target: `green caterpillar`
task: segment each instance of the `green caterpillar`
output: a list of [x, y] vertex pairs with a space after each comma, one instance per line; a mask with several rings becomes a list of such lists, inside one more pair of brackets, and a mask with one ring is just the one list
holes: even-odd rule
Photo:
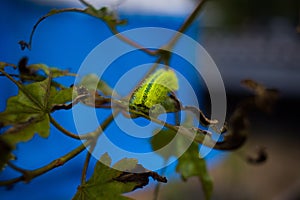
[[[133, 93], [129, 101], [129, 107], [131, 110], [135, 110], [143, 113], [148, 115], [150, 110], [156, 115], [159, 115], [161, 111], [159, 110], [155, 110], [155, 105], [159, 104], [163, 106], [167, 112], [173, 112], [178, 110], [177, 105], [175, 110], [173, 103], [178, 104], [178, 100], [173, 96], [169, 94], [179, 89], [178, 78], [173, 70], [159, 69], [153, 74], [148, 77]], [[137, 116], [131, 114], [131, 117], [139, 117]]]

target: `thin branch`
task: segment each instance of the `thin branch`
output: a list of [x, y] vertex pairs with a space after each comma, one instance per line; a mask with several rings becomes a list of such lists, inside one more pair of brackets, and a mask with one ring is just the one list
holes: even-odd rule
[[0, 186], [8, 186], [18, 182], [23, 181], [28, 182], [34, 178], [43, 174], [57, 167], [61, 166], [68, 161], [79, 154], [81, 152], [88, 146], [90, 146], [92, 142], [94, 142], [97, 137], [107, 128], [110, 123], [114, 118], [114, 115], [118, 114], [120, 112], [119, 110], [115, 110], [115, 112], [105, 119], [101, 125], [94, 131], [87, 134], [83, 135], [79, 138], [84, 139], [90, 138], [90, 139], [86, 141], [86, 142], [67, 154], [36, 170], [25, 170], [23, 171], [27, 173], [22, 175], [22, 176], [7, 180], [1, 181], [0, 182]]
[[75, 98], [74, 98], [72, 102], [68, 104], [61, 104], [55, 105], [51, 108], [51, 112], [53, 112], [59, 110], [68, 110], [73, 108], [73, 106], [74, 106], [86, 98], [89, 95], [84, 94], [82, 95], [80, 95]]
[[103, 131], [107, 128], [110, 123], [110, 122], [115, 118], [113, 117], [119, 113], [119, 110], [117, 110], [103, 121], [101, 125], [97, 130], [93, 132], [93, 143], [91, 143], [90, 148], [87, 153], [83, 168], [82, 172], [81, 181], [81, 185], [83, 185], [86, 181], [86, 175], [88, 167], [90, 161], [91, 155], [95, 148], [96, 147], [98, 138]]
[[49, 171], [60, 166], [61, 166], [76, 156], [84, 150], [85, 150], [87, 146], [89, 146], [91, 141], [86, 141], [85, 143], [79, 146], [73, 150], [61, 157], [55, 160], [40, 168], [33, 170], [26, 170], [26, 174], [22, 174], [21, 176], [11, 179], [2, 181], [0, 181], [0, 186], [9, 186], [21, 181], [23, 181], [28, 182], [37, 177], [48, 172]]
[[88, 133], [80, 135], [81, 140], [82, 139], [86, 139], [91, 138], [97, 139], [97, 138], [103, 131], [104, 130], [105, 130], [112, 121], [114, 118], [114, 116], [118, 115], [120, 111], [119, 109], [116, 109], [113, 114], [112, 114], [104, 120], [101, 124], [95, 131]]
[[111, 122], [114, 118], [114, 115], [116, 115], [121, 111], [117, 110], [116, 110], [114, 114], [112, 114], [103, 121], [103, 122], [95, 131], [84, 134], [78, 135], [71, 132], [62, 127], [49, 113], [50, 122], [59, 130], [67, 136], [72, 138], [80, 140], [84, 140], [94, 138], [94, 139], [99, 135], [103, 132], [102, 131], [106, 129], [107, 127]]
[[159, 182], [157, 183], [156, 183], [153, 194], [153, 200], [158, 200], [159, 192], [161, 187], [161, 183]]
[[[17, 74], [8, 74], [12, 77], [18, 78], [21, 77]], [[0, 74], [0, 76], [6, 76], [4, 74]]]
[[134, 41], [125, 36], [124, 35], [117, 31], [116, 27], [113, 26], [109, 26], [110, 29], [113, 34], [122, 41], [138, 49], [139, 50], [140, 50], [152, 56], [153, 56], [157, 55], [158, 51], [154, 50], [155, 51], [146, 48], [142, 46]]
[[55, 10], [55, 12], [50, 12], [43, 16], [35, 23], [31, 32], [29, 42], [27, 43], [24, 41], [20, 41], [19, 43], [21, 46], [22, 50], [24, 50], [26, 46], [29, 50], [31, 50], [31, 46], [33, 37], [34, 34], [36, 29], [41, 22], [50, 16], [66, 12], [75, 12], [84, 13], [84, 11], [83, 9], [75, 8], [64, 8], [66, 9]]
[[80, 140], [81, 139], [83, 139], [80, 136], [69, 131], [62, 127], [49, 113], [49, 118], [52, 125], [53, 125], [60, 131], [67, 136], [72, 138]]
[[[161, 182], [157, 182], [159, 183], [156, 183], [155, 190], [154, 188], [153, 200], [158, 200], [160, 190], [161, 186]], [[165, 167], [161, 169], [161, 176], [164, 176], [166, 171], [167, 167]], [[167, 160], [164, 160], [164, 166], [167, 166]]]
[[28, 170], [21, 168], [15, 165], [11, 162], [8, 162], [7, 165], [16, 171], [20, 172], [22, 174], [27, 174], [28, 172]]
[[90, 146], [90, 148], [87, 153], [84, 164], [82, 172], [81, 181], [81, 185], [83, 185], [86, 181], [86, 175], [88, 168], [88, 167], [92, 153], [94, 150], [96, 146], [96, 141], [95, 143], [96, 139]]
[[21, 181], [24, 181], [24, 177], [22, 176], [20, 176], [12, 179], [1, 181], [0, 182], [0, 186], [8, 186], [6, 187], [12, 186], [12, 185]]
[[4, 70], [0, 69], [0, 72], [4, 75], [15, 84], [18, 88], [20, 90], [33, 102], [38, 106], [41, 108], [43, 108], [43, 107], [37, 99], [32, 96], [31, 96], [30, 92], [29, 92], [17, 81], [7, 73]]
[[84, 5], [91, 8], [94, 8], [91, 4], [84, 0], [79, 0], [79, 2], [80, 2]]
[[193, 106], [184, 106], [183, 105], [182, 110], [186, 110], [191, 112], [195, 114], [198, 119], [198, 120], [202, 125], [206, 126], [210, 125], [214, 124], [213, 125], [218, 123], [218, 120], [215, 120], [207, 118], [205, 115], [200, 109]]
[[[27, 47], [29, 50], [31, 49], [33, 36], [37, 27], [42, 21], [51, 16], [54, 15], [66, 12], [76, 12], [89, 15], [98, 19], [101, 19], [86, 12], [86, 9], [74, 8], [64, 8], [66, 9], [55, 10], [52, 12], [50, 12], [40, 18], [35, 24], [31, 32], [29, 42], [27, 43], [24, 41], [20, 41], [19, 44], [21, 45], [21, 49], [23, 50]], [[130, 39], [121, 34], [117, 31], [116, 27], [111, 25], [108, 23], [104, 21], [105, 23], [112, 33], [116, 35], [119, 39], [136, 48], [150, 55], [155, 55], [157, 54], [156, 51], [153, 51], [146, 48], [142, 46]], [[89, 8], [93, 8], [96, 12], [97, 11], [93, 6], [84, 1], [80, 1]]]
[[[233, 150], [239, 148], [244, 142], [247, 136], [246, 132], [245, 131], [245, 127], [240, 127], [240, 129], [236, 130], [234, 130], [227, 135], [227, 132], [224, 137], [224, 141], [219, 142], [212, 139], [212, 133], [208, 131], [197, 128], [196, 127], [188, 128], [180, 126], [175, 126], [164, 121], [155, 118], [151, 118], [143, 113], [134, 110], [130, 110], [130, 112], [137, 115], [149, 120], [153, 122], [161, 125], [190, 139], [197, 143], [202, 144], [209, 147], [220, 150]], [[224, 131], [221, 131], [220, 134], [225, 134]]]
[[170, 51], [174, 46], [181, 36], [193, 22], [199, 14], [204, 5], [207, 0], [202, 0], [197, 6], [195, 9], [182, 25], [177, 31], [177, 32], [166, 46], [166, 49], [164, 50], [168, 50]]
[[[112, 101], [115, 105], [118, 110], [115, 111], [120, 112], [126, 111], [131, 113], [137, 116], [142, 117], [149, 120], [153, 122], [161, 125], [190, 139], [197, 143], [202, 144], [209, 147], [220, 150], [233, 150], [239, 148], [245, 141], [247, 137], [246, 126], [247, 128], [247, 123], [243, 121], [245, 119], [238, 115], [233, 116], [235, 123], [238, 123], [238, 125], [231, 129], [231, 130], [228, 134], [228, 129], [226, 124], [219, 130], [214, 130], [218, 134], [224, 135], [224, 140], [220, 142], [221, 141], [215, 141], [212, 137], [213, 134], [207, 130], [203, 130], [197, 127], [187, 128], [180, 126], [176, 126], [160, 120], [156, 118], [151, 118], [145, 114], [136, 110], [128, 110], [128, 107], [120, 101], [114, 100], [112, 98]], [[131, 118], [130, 115], [122, 114], [126, 117]], [[88, 136], [94, 133], [90, 133], [85, 136], [89, 137]]]

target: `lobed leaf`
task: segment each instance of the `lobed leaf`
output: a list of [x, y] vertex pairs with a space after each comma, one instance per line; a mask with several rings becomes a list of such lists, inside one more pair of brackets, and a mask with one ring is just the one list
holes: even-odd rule
[[[100, 158], [95, 167], [94, 172], [90, 179], [85, 183], [83, 185], [79, 186], [77, 192], [73, 198], [75, 200], [84, 200], [89, 199], [100, 200], [104, 199], [125, 200], [132, 199], [121, 195], [124, 193], [132, 191], [137, 188], [142, 187], [148, 184], [150, 176], [160, 181], [165, 179], [156, 174], [155, 172], [145, 171], [145, 173], [138, 173], [130, 172], [142, 166], [137, 164], [137, 159], [130, 159], [126, 158], [119, 161], [111, 168], [111, 159], [107, 153]], [[126, 170], [126, 172], [116, 170], [114, 167], [120, 169]], [[150, 174], [152, 173], [157, 175]]]
[[13, 148], [17, 143], [21, 142], [25, 142], [31, 139], [34, 135], [36, 133], [45, 138], [48, 137], [50, 130], [50, 123], [48, 115], [44, 115], [39, 118], [32, 119], [24, 123], [21, 123], [14, 126], [10, 128], [2, 134], [0, 135], [0, 139], [5, 142]]
[[56, 90], [54, 86], [50, 86], [51, 82], [50, 78], [46, 78], [44, 81], [32, 83], [27, 85], [22, 85], [17, 96], [10, 97], [7, 101], [6, 111], [0, 113], [0, 121], [2, 126], [18, 124], [27, 122], [31, 119], [41, 118], [46, 114], [50, 113], [52, 107], [58, 104], [61, 104], [72, 101], [73, 89], [69, 88], [60, 90]]
[[45, 138], [49, 136], [50, 126], [49, 114], [54, 106], [68, 102], [72, 100], [72, 88], [58, 90], [53, 86], [51, 86], [51, 78], [47, 78], [40, 82], [36, 82], [26, 85], [19, 85], [19, 91], [17, 95], [9, 98], [7, 102], [6, 110], [0, 113], [0, 127], [6, 127], [6, 131], [0, 135], [0, 143], [3, 143], [0, 159], [0, 169], [12, 158], [11, 153], [18, 143], [29, 141], [36, 133]]
[[78, 96], [78, 94], [76, 90], [75, 90], [71, 87], [72, 88], [68, 88], [60, 90], [56, 90], [51, 93], [49, 101], [49, 105], [48, 110], [51, 111], [52, 111], [52, 108], [56, 106], [59, 106], [72, 101], [72, 100]]
[[48, 94], [47, 93], [50, 79], [48, 78], [43, 81], [21, 86], [17, 96], [10, 97], [7, 101], [6, 110], [0, 114], [0, 121], [3, 126], [11, 125], [28, 122], [30, 119], [34, 119], [43, 116], [46, 110], [48, 98]]

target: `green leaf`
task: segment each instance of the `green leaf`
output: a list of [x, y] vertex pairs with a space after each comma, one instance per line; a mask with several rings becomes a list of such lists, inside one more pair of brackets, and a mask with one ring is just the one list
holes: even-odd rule
[[113, 89], [102, 80], [100, 80], [98, 76], [95, 74], [89, 74], [85, 76], [84, 76], [78, 85], [80, 86], [84, 86], [86, 89], [91, 90], [98, 90], [104, 94], [102, 95], [109, 96], [119, 96], [115, 93], [114, 93]]
[[[191, 142], [189, 138], [170, 129], [162, 129], [157, 133], [156, 134], [157, 130], [154, 130], [153, 136], [151, 139], [151, 145], [153, 150], [156, 151], [164, 147], [163, 151], [159, 151], [158, 153], [166, 160], [173, 156], [178, 157], [179, 157], [186, 148], [189, 143]], [[192, 121], [192, 117], [188, 116], [183, 126], [187, 127], [191, 127]], [[169, 142], [173, 141], [172, 142], [172, 143]]]
[[[186, 142], [188, 142], [186, 137], [182, 135], [177, 135], [176, 140], [174, 141], [176, 133], [169, 129], [165, 129], [167, 130], [162, 130], [158, 133], [153, 136], [151, 140], [152, 149], [157, 150], [164, 147], [164, 151], [159, 154], [166, 160], [173, 156], [179, 157], [178, 162], [177, 167], [176, 165], [176, 170], [181, 176], [184, 181], [191, 177], [198, 176], [202, 184], [202, 188], [204, 192], [206, 199], [210, 199], [212, 193], [213, 187], [213, 183], [211, 178], [206, 168], [206, 164], [205, 160], [199, 157], [199, 151], [198, 144], [194, 142], [188, 148], [179, 158], [180, 152], [182, 152], [184, 147], [186, 146]], [[183, 126], [187, 128], [192, 127], [193, 118], [188, 114]], [[171, 146], [165, 146], [172, 140], [173, 140]]]
[[72, 88], [67, 88], [65, 89], [64, 89], [52, 91], [50, 96], [48, 110], [51, 111], [54, 106], [62, 105], [68, 102], [70, 102], [75, 98], [76, 98], [78, 94], [77, 91]]
[[[122, 174], [122, 171], [118, 171], [112, 168], [108, 167], [111, 163], [111, 160], [108, 154], [104, 154], [97, 163], [94, 170], [94, 173], [90, 179], [86, 183], [79, 187], [77, 192], [73, 199], [77, 200], [94, 199], [94, 200], [101, 199], [113, 199], [117, 200], [122, 199], [131, 199], [120, 195], [126, 192], [132, 191], [134, 187], [134, 183], [126, 184], [113, 180]], [[117, 163], [117, 165], [124, 165], [122, 160]], [[132, 161], [135, 165], [137, 161], [133, 159]], [[125, 161], [128, 163], [128, 160]]]
[[[107, 199], [122, 200], [126, 200], [131, 199], [121, 195], [124, 193], [130, 192], [139, 187], [142, 187], [148, 184], [149, 175], [150, 176], [155, 179], [161, 181], [167, 181], [162, 177], [153, 172], [145, 170], [145, 173], [132, 173], [129, 171], [133, 171], [137, 168], [141, 166], [137, 164], [137, 159], [130, 159], [126, 158], [121, 160], [115, 164], [112, 168], [110, 167], [111, 163], [111, 159], [107, 153], [100, 158], [95, 167], [94, 172], [92, 176], [87, 182], [80, 186], [78, 188], [77, 192], [73, 198], [75, 200], [91, 200], [89, 199], [98, 200]], [[116, 170], [115, 168], [125, 170], [124, 172]], [[155, 177], [158, 176], [159, 178]]]
[[44, 115], [47, 109], [49, 89], [49, 77], [43, 81], [30, 84], [24, 86], [20, 86], [19, 92], [17, 96], [10, 97], [7, 102], [6, 109], [4, 112], [0, 113], [0, 121], [2, 126], [4, 126], [22, 123], [28, 122], [31, 119], [39, 118]]
[[1, 152], [0, 161], [0, 170], [11, 157], [12, 159], [11, 152], [19, 142], [25, 142], [30, 140], [34, 135], [36, 133], [45, 138], [49, 136], [50, 122], [48, 114], [51, 112], [52, 107], [58, 104], [62, 104], [72, 100], [72, 88], [59, 90], [52, 86], [51, 85], [51, 78], [46, 78], [44, 81], [32, 83], [27, 85], [19, 85], [19, 90], [18, 95], [11, 97], [7, 100], [7, 105], [5, 111], [0, 113], [0, 126], [3, 127], [7, 126], [8, 129], [0, 135], [0, 141], [11, 149], [7, 150], [9, 148], [4, 148]]
[[[162, 129], [151, 138], [151, 143], [153, 151], [157, 151], [160, 149], [164, 148], [163, 151], [160, 151], [159, 154], [166, 160], [173, 156], [178, 157], [180, 152], [179, 145], [180, 147], [181, 140], [185, 139], [183, 137], [185, 136], [178, 135], [177, 138], [175, 138], [176, 132], [172, 131], [174, 130], [166, 129]], [[172, 142], [170, 145], [169, 143], [172, 141]]]
[[193, 143], [185, 153], [179, 158], [177, 168], [176, 166], [176, 171], [181, 174], [182, 180], [186, 180], [190, 177], [197, 176], [201, 182], [202, 184], [202, 188], [204, 192], [205, 196], [206, 199], [210, 199], [212, 194], [213, 188], [213, 183], [211, 178], [208, 172], [206, 167], [206, 163], [204, 159], [199, 157], [199, 152], [197, 143]]
[[52, 86], [50, 86], [50, 78], [46, 78], [44, 81], [32, 83], [27, 85], [22, 85], [17, 96], [10, 97], [7, 102], [6, 110], [0, 114], [0, 121], [2, 126], [12, 125], [17, 124], [28, 122], [32, 119], [42, 118], [46, 114], [50, 113], [52, 107], [58, 104], [62, 104], [68, 102], [72, 100], [73, 89], [72, 88], [57, 90]]
[[[179, 158], [178, 163], [176, 167], [176, 171], [181, 174], [181, 176], [184, 181], [191, 177], [196, 176], [197, 176], [202, 184], [202, 189], [204, 193], [205, 197], [205, 199], [210, 199], [212, 194], [213, 188], [213, 183], [212, 179], [207, 171], [206, 162], [204, 159], [200, 157], [199, 152], [199, 147], [198, 143], [194, 142], [193, 142], [183, 155]], [[187, 118], [184, 124], [185, 127], [189, 128], [193, 126], [192, 119], [191, 115], [187, 115]]]
[[44, 115], [42, 118], [38, 118], [32, 119], [27, 122], [23, 123], [21, 123], [10, 128], [2, 134], [0, 135], [0, 139], [8, 144], [12, 147], [18, 143], [21, 142], [25, 142], [31, 139], [34, 135], [36, 133], [45, 138], [48, 137], [50, 128], [50, 123], [48, 115]]

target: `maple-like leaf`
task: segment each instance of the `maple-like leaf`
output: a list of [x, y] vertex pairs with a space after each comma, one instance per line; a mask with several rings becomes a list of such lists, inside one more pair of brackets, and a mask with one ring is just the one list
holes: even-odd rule
[[[148, 184], [149, 180], [149, 177], [161, 182], [167, 182], [166, 178], [160, 176], [156, 173], [145, 169], [140, 165], [138, 163], [136, 159], [131, 159], [125, 158], [119, 161], [114, 165], [110, 167], [111, 163], [111, 159], [107, 153], [100, 158], [95, 167], [94, 172], [90, 179], [85, 183], [83, 185], [79, 186], [77, 192], [73, 198], [73, 200], [91, 200], [89, 199], [98, 200], [106, 199], [123, 200], [127, 200], [132, 198], [123, 196], [122, 194], [132, 191], [137, 188], [140, 188]], [[139, 173], [136, 172], [137, 169]]]

